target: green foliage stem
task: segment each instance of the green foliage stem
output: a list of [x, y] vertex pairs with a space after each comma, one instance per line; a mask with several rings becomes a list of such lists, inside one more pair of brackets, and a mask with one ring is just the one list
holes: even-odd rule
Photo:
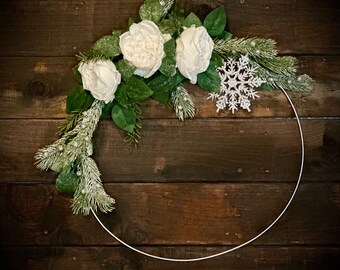
[[269, 39], [263, 39], [254, 37], [252, 38], [235, 38], [224, 40], [218, 40], [220, 39], [215, 40], [214, 50], [224, 58], [232, 57], [238, 56], [235, 54], [241, 54], [259, 58], [271, 58], [277, 55], [276, 44], [275, 40]]

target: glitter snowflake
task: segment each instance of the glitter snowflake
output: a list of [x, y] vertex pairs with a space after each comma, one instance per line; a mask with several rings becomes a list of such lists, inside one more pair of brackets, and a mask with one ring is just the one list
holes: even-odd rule
[[255, 89], [265, 82], [260, 78], [256, 76], [256, 68], [252, 67], [249, 63], [249, 59], [247, 55], [243, 55], [238, 59], [229, 58], [222, 67], [218, 69], [219, 74], [221, 78], [221, 88], [219, 93], [211, 93], [208, 98], [216, 102], [217, 112], [224, 109], [228, 106], [228, 108], [234, 114], [235, 110], [238, 110], [239, 105], [242, 109], [246, 109], [250, 113], [251, 99], [259, 98]]

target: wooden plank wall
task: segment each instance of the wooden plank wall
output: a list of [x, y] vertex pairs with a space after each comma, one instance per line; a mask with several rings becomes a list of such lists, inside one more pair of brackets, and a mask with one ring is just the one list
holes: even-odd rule
[[[302, 184], [291, 207], [275, 227], [253, 244], [229, 255], [199, 263], [176, 264], [162, 262], [140, 256], [122, 247], [103, 232], [92, 216], [86, 217], [72, 215], [68, 196], [57, 193], [53, 185], [56, 174], [49, 172], [39, 172], [34, 166], [34, 154], [38, 148], [51, 143], [57, 138], [56, 128], [65, 115], [65, 96], [74, 83], [70, 70], [76, 63], [74, 54], [80, 50], [87, 50], [94, 41], [114, 29], [125, 28], [128, 18], [136, 15], [142, 0], [111, 1], [107, 0], [10, 0], [0, 2], [0, 204], [1, 269], [264, 269], [336, 269], [340, 262], [340, 16], [340, 6], [337, 0], [257, 0], [234, 0], [222, 1], [188, 0], [182, 1], [185, 7], [202, 14], [221, 4], [228, 10], [229, 30], [237, 36], [258, 36], [277, 39], [281, 54], [295, 54], [300, 60], [301, 72], [307, 72], [316, 80], [314, 92], [308, 93], [291, 93], [292, 98], [301, 116], [306, 139], [306, 161]], [[123, 141], [123, 134], [107, 119], [102, 121], [96, 134], [97, 147], [95, 156], [102, 172], [106, 190], [118, 200], [116, 212], [101, 218], [115, 233], [130, 243], [156, 255], [185, 258], [207, 255], [221, 251], [248, 240], [269, 225], [280, 212], [290, 197], [298, 173], [300, 154], [298, 130], [291, 110], [282, 93], [261, 93], [261, 99], [254, 102], [251, 114], [240, 112], [233, 116], [228, 113], [216, 114], [214, 105], [206, 100], [206, 94], [194, 86], [187, 86], [198, 107], [197, 119], [182, 123], [176, 120], [171, 110], [152, 101], [143, 103], [144, 131], [140, 149], [131, 154]]]

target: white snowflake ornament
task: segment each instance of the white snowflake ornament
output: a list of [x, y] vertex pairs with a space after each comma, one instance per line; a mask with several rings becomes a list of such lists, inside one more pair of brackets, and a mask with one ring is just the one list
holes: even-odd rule
[[255, 89], [265, 82], [260, 78], [256, 76], [256, 68], [250, 65], [248, 56], [244, 55], [237, 59], [230, 58], [226, 61], [224, 61], [224, 65], [220, 68], [217, 69], [221, 78], [221, 88], [219, 93], [211, 93], [208, 98], [216, 102], [217, 112], [224, 109], [228, 106], [228, 110], [230, 110], [234, 114], [235, 110], [238, 110], [239, 105], [242, 109], [246, 109], [250, 113], [251, 99], [259, 98]]

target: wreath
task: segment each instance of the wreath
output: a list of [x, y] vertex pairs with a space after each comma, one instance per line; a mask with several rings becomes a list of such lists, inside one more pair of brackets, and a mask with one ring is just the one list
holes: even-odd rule
[[178, 119], [182, 121], [195, 116], [195, 105], [185, 87], [186, 83], [198, 84], [202, 90], [207, 92], [207, 99], [216, 103], [216, 111], [228, 110], [233, 114], [240, 109], [250, 111], [251, 100], [259, 98], [259, 90], [270, 91], [274, 89], [297, 91], [311, 90], [313, 81], [308, 75], [296, 75], [298, 60], [290, 56], [278, 56], [274, 40], [254, 37], [250, 38], [238, 38], [226, 31], [226, 13], [224, 7], [219, 7], [212, 11], [202, 20], [192, 12], [185, 17], [182, 7], [174, 4], [174, 0], [146, 0], [139, 9], [139, 18], [128, 20], [129, 29], [115, 31], [97, 40], [89, 52], [80, 52], [77, 56], [80, 62], [72, 70], [78, 83], [69, 93], [66, 101], [67, 119], [59, 127], [58, 133], [61, 137], [52, 144], [39, 150], [35, 156], [37, 168], [45, 170], [50, 169], [59, 173], [56, 182], [56, 189], [61, 192], [73, 193], [72, 206], [73, 213], [87, 215], [92, 211], [111, 212], [114, 208], [115, 200], [106, 193], [102, 184], [98, 167], [92, 156], [93, 152], [93, 135], [101, 116], [110, 115], [115, 125], [126, 133], [126, 141], [136, 148], [141, 138], [142, 120], [141, 102], [149, 98], [155, 99], [161, 103], [172, 107]]

